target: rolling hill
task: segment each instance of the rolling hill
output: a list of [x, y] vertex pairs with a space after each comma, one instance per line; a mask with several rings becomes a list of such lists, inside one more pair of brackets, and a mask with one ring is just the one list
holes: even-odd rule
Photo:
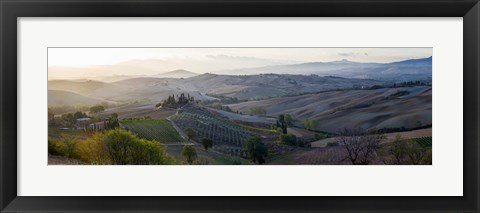
[[427, 58], [413, 59], [390, 63], [363, 63], [344, 60], [329, 62], [316, 62], [297, 64], [272, 66], [235, 70], [229, 71], [232, 73], [244, 73], [248, 74], [259, 73], [299, 74], [313, 74], [323, 76], [335, 76], [347, 78], [351, 78], [372, 79], [391, 82], [416, 81], [418, 80], [427, 82], [431, 82], [432, 76], [432, 57]]
[[365, 129], [374, 127], [379, 128], [401, 128], [402, 126], [406, 128], [414, 128], [420, 125], [432, 124], [432, 91], [430, 86], [418, 86], [416, 87], [392, 88], [388, 88], [372, 90], [354, 90], [323, 92], [316, 94], [310, 94], [292, 97], [282, 97], [259, 101], [251, 101], [229, 105], [232, 110], [247, 113], [254, 107], [261, 107], [266, 109], [268, 116], [276, 116], [286, 113], [291, 114], [297, 121], [297, 125], [302, 125], [306, 119], [313, 119], [318, 121], [318, 130], [334, 132], [346, 127], [351, 128], [360, 127]]
[[173, 94], [188, 93], [196, 98], [196, 100], [213, 99], [206, 94], [233, 97], [241, 100], [260, 99], [272, 97], [291, 95], [296, 95], [306, 93], [340, 89], [369, 87], [383, 83], [379, 81], [364, 79], [351, 79], [335, 77], [327, 77], [296, 75], [283, 75], [273, 74], [240, 76], [228, 75], [204, 74], [184, 79], [172, 78], [159, 78], [145, 77], [128, 79], [111, 83], [107, 83], [98, 81], [75, 81], [59, 80], [49, 81], [49, 89], [60, 90], [72, 92], [89, 97], [113, 101], [136, 101], [141, 100], [160, 101]]
[[105, 100], [86, 97], [72, 92], [55, 90], [48, 90], [48, 105], [51, 106], [73, 105], [83, 105], [87, 106], [94, 105], [100, 103]]

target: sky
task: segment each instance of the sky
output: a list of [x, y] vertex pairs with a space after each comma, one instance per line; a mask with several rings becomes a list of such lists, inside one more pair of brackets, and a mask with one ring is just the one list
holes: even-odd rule
[[158, 74], [178, 69], [182, 69], [197, 73], [223, 73], [229, 70], [267, 66], [313, 62], [326, 62], [342, 60], [348, 60], [358, 62], [367, 62], [386, 63], [410, 59], [423, 58], [432, 56], [432, 48], [48, 48], [48, 55], [49, 79], [62, 79], [91, 78], [100, 76], [123, 75], [132, 75], [145, 76]]

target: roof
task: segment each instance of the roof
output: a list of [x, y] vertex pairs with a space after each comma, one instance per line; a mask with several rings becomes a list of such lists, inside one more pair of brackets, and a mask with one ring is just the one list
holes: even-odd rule
[[88, 118], [78, 118], [77, 121], [87, 121], [91, 119], [87, 117]]

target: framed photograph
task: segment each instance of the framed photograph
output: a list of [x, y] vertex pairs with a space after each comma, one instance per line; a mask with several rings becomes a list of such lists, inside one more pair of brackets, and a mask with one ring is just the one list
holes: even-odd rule
[[357, 1], [203, 1], [101, 1], [77, 0], [51, 1], [5, 1], [1, 2], [1, 102], [0, 118], [1, 212], [81, 212], [85, 211], [173, 212], [340, 212], [479, 212], [478, 162], [479, 20], [480, 5], [477, 0]]

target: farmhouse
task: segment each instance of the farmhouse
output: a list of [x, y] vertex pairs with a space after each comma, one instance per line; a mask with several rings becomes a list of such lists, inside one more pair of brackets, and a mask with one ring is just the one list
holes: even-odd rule
[[90, 124], [89, 127], [92, 130], [98, 131], [101, 130], [107, 129], [107, 128], [110, 123], [110, 121], [108, 120], [102, 120], [104, 121], [95, 122]]

